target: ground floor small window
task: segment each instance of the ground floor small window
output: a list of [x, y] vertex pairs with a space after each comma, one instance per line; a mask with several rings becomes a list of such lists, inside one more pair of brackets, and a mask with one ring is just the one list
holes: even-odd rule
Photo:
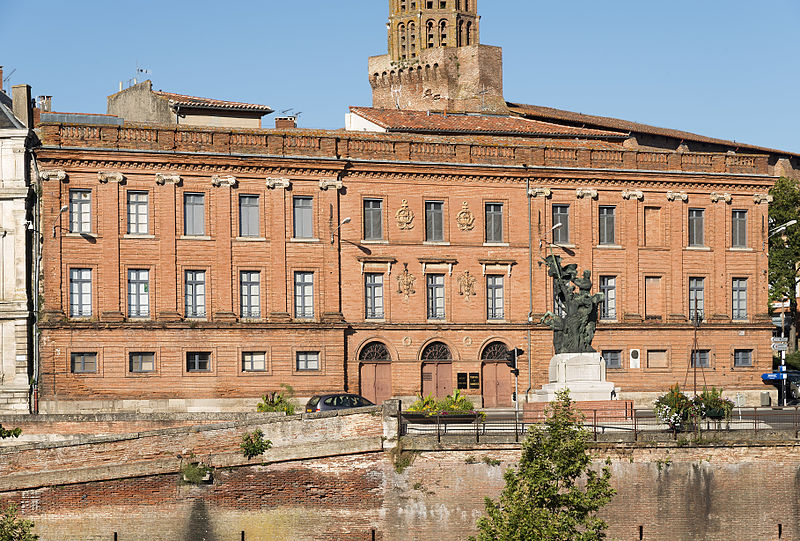
[[266, 370], [265, 360], [266, 356], [265, 352], [242, 352], [242, 370], [245, 372], [262, 372]]
[[186, 368], [187, 372], [205, 372], [210, 371], [210, 364], [211, 352], [187, 352], [187, 363]]
[[97, 373], [97, 354], [93, 352], [82, 352], [80, 353], [71, 353], [71, 371], [74, 373]]
[[752, 360], [752, 350], [746, 349], [738, 349], [734, 351], [734, 367], [750, 367], [753, 365]]
[[694, 350], [692, 353], [692, 367], [705, 368], [710, 368], [710, 350]]
[[134, 373], [153, 372], [155, 369], [155, 355], [151, 352], [131, 352], [129, 355], [129, 370]]
[[297, 364], [297, 371], [312, 371], [319, 370], [319, 352], [313, 352], [306, 351], [302, 352], [297, 352], [296, 360]]
[[622, 369], [622, 364], [621, 360], [622, 358], [622, 354], [621, 350], [602, 350], [602, 356], [605, 360], [607, 369]]

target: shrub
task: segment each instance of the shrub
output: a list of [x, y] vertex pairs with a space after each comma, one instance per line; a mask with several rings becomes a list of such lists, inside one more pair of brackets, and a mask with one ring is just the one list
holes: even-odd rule
[[294, 415], [296, 406], [291, 400], [294, 396], [294, 392], [292, 387], [286, 384], [282, 384], [283, 391], [274, 391], [264, 396], [257, 406], [257, 412], [283, 412], [287, 415]]
[[438, 401], [431, 394], [424, 398], [420, 396], [406, 411], [412, 412], [423, 413], [429, 416], [465, 413], [479, 414], [482, 418], [486, 417], [484, 413], [475, 411], [473, 403], [467, 398], [461, 395], [460, 390], [455, 390], [452, 395], [446, 397]]
[[257, 429], [252, 432], [246, 432], [243, 436], [241, 447], [244, 457], [250, 459], [263, 454], [272, 447], [272, 441], [264, 439], [264, 435], [262, 429]]
[[208, 480], [211, 469], [198, 462], [188, 462], [182, 466], [180, 470], [184, 481], [190, 484], [199, 485]]
[[34, 541], [39, 539], [38, 535], [34, 534], [32, 530], [34, 526], [33, 522], [18, 516], [18, 509], [16, 505], [11, 505], [4, 510], [0, 511], [0, 541]]
[[722, 398], [722, 390], [712, 386], [710, 390], [705, 387], [700, 395], [694, 399], [697, 402], [701, 403], [704, 409], [705, 416], [709, 418], [721, 418], [730, 419], [734, 404], [730, 399]]
[[21, 433], [21, 429], [17, 427], [13, 429], [5, 429], [0, 423], [0, 439], [3, 439], [11, 437], [18, 437]]
[[688, 421], [696, 421], [703, 417], [705, 412], [705, 408], [701, 401], [692, 400], [681, 391], [677, 382], [674, 386], [670, 387], [669, 391], [656, 399], [654, 406], [654, 412], [658, 418], [669, 426], [671, 430], [682, 430], [686, 425]]

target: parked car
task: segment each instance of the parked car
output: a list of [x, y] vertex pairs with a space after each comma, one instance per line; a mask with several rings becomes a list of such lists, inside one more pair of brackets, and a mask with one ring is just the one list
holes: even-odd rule
[[305, 411], [308, 413], [363, 407], [375, 405], [372, 402], [356, 394], [344, 393], [332, 393], [334, 394], [315, 395], [307, 402]]

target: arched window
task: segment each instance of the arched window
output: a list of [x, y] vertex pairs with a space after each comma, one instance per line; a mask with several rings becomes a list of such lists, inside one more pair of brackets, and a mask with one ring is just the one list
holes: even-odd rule
[[458, 24], [457, 37], [457, 41], [456, 45], [460, 47], [464, 44], [464, 21], [459, 19]]
[[399, 45], [400, 57], [404, 59], [407, 57], [406, 42], [406, 28], [404, 24], [399, 24], [398, 29]]
[[443, 20], [439, 22], [440, 41], [440, 45], [444, 47], [447, 46], [447, 21]]
[[400, 0], [400, 10], [402, 11], [406, 11], [406, 0]]
[[417, 43], [416, 28], [414, 23], [410, 22], [408, 26], [408, 31], [410, 50], [410, 57], [413, 58], [417, 57], [416, 53]]
[[387, 347], [382, 342], [371, 342], [362, 349], [359, 356], [359, 361], [391, 361], [391, 356]]
[[481, 356], [481, 360], [496, 361], [506, 361], [507, 358], [508, 348], [503, 342], [495, 341], [488, 344], [483, 350]]
[[452, 360], [452, 355], [448, 347], [444, 343], [438, 342], [433, 342], [424, 349], [422, 353], [422, 360], [427, 361], [447, 361]]
[[427, 33], [427, 48], [433, 48], [435, 44], [435, 39], [434, 22], [431, 20], [429, 20], [426, 25]]
[[472, 39], [471, 40], [472, 28], [472, 23], [471, 21], [466, 23], [466, 31], [464, 45], [471, 45]]

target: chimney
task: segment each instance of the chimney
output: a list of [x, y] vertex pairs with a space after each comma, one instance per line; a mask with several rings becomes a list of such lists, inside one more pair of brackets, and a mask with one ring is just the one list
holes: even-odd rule
[[43, 112], [48, 113], [52, 111], [52, 96], [41, 95], [43, 96], [37, 96], [37, 107]]
[[15, 116], [21, 121], [23, 125], [29, 128], [33, 128], [33, 110], [31, 98], [31, 86], [24, 84], [12, 86], [12, 109]]
[[296, 124], [297, 116], [286, 116], [282, 117], [275, 117], [275, 129], [286, 129], [297, 128], [297, 122]]

